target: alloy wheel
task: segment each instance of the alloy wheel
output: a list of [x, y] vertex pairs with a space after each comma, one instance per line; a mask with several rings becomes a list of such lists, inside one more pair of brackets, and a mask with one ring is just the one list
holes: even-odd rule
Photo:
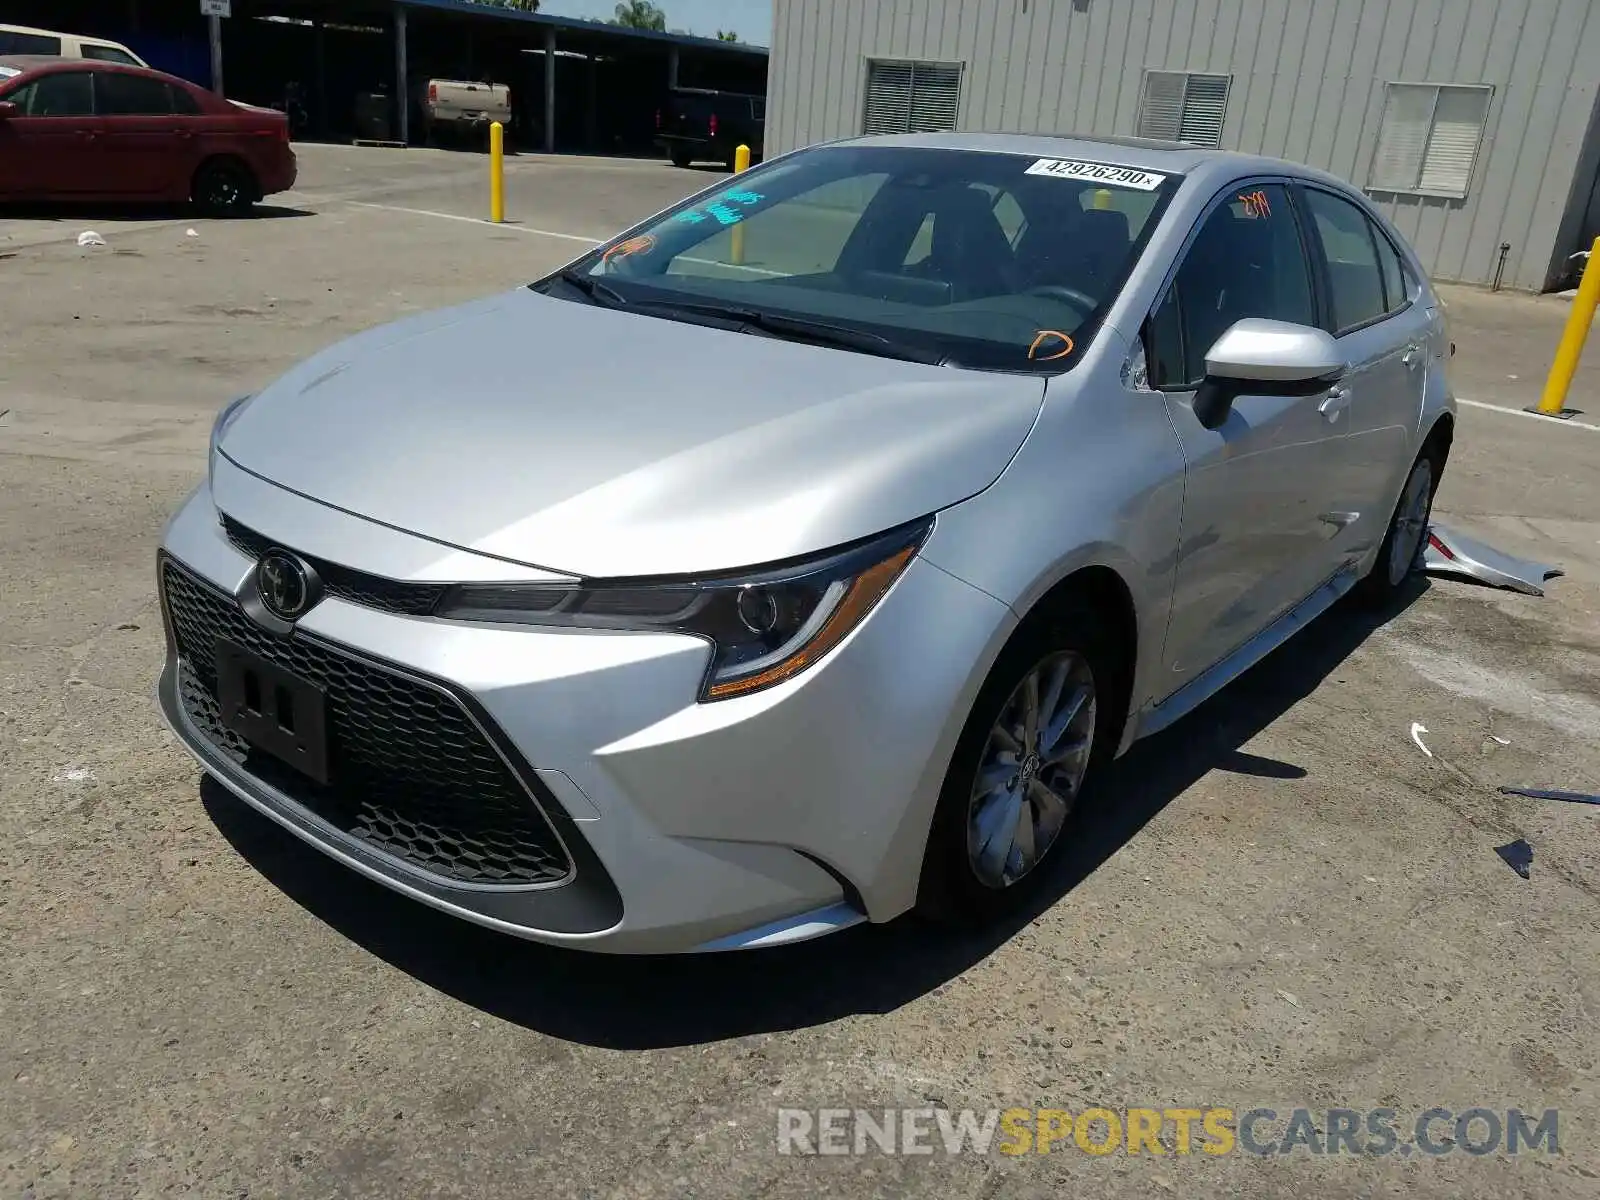
[[974, 875], [985, 886], [996, 890], [1010, 887], [1029, 874], [1051, 849], [1072, 811], [1089, 765], [1094, 742], [1097, 711], [1095, 681], [1087, 661], [1073, 650], [1049, 654], [1026, 674], [1006, 702], [988, 736], [970, 795], [967, 819], [968, 860]]
[[1398, 586], [1414, 568], [1425, 538], [1430, 514], [1432, 494], [1432, 464], [1425, 456], [1417, 462], [1408, 480], [1394, 519], [1387, 570], [1390, 586]]

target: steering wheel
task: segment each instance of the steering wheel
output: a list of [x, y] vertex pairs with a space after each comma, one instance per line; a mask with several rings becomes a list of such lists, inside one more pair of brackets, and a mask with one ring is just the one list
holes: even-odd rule
[[1025, 295], [1034, 295], [1064, 301], [1083, 310], [1085, 315], [1093, 312], [1099, 305], [1099, 301], [1083, 292], [1070, 286], [1061, 284], [1043, 284], [1026, 289]]

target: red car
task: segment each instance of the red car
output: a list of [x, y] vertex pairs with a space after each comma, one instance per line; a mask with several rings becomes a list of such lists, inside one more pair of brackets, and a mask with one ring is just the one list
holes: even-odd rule
[[298, 171], [283, 113], [241, 106], [183, 80], [153, 70], [92, 60], [17, 56], [0, 58], [0, 200], [191, 201], [203, 211], [218, 215], [243, 213], [264, 196], [292, 188]]

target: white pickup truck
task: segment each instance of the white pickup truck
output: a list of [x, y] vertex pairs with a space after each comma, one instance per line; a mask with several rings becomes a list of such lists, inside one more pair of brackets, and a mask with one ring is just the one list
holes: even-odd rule
[[507, 85], [478, 81], [468, 81], [431, 78], [422, 82], [419, 94], [422, 119], [422, 135], [429, 145], [442, 137], [449, 140], [480, 142], [487, 138], [489, 124], [497, 121], [509, 126], [512, 116], [510, 90]]

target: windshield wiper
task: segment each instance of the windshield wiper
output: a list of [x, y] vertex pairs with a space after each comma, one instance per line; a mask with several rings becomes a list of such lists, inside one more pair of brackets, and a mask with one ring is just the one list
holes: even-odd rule
[[866, 330], [822, 321], [786, 316], [738, 306], [650, 300], [638, 302], [639, 306], [719, 319], [735, 323], [747, 330], [756, 330], [779, 338], [940, 366], [946, 361], [946, 355], [939, 350], [907, 341], [900, 341]]
[[581, 273], [570, 268], [564, 268], [557, 274], [556, 278], [581, 292], [586, 298], [617, 307], [630, 305], [630, 301], [615, 289], [593, 277]]

